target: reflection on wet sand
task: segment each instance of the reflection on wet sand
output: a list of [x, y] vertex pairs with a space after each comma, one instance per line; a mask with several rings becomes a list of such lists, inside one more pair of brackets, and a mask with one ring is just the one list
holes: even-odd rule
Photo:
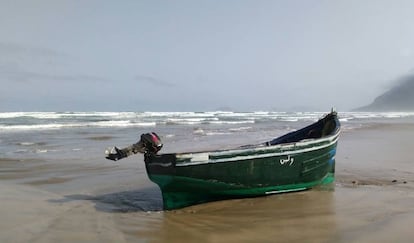
[[230, 200], [216, 202], [194, 206], [179, 210], [163, 212], [160, 222], [153, 223], [144, 228], [130, 232], [138, 237], [148, 238], [152, 242], [183, 242], [183, 240], [191, 242], [285, 242], [293, 240], [297, 241], [311, 238], [313, 242], [324, 242], [332, 240], [335, 236], [336, 231], [335, 212], [333, 202], [333, 191], [308, 190], [303, 192], [248, 199]]

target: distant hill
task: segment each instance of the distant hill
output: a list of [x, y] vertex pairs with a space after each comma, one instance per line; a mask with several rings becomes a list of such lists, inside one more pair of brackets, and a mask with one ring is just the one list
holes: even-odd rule
[[355, 109], [355, 111], [414, 111], [414, 75], [403, 78], [399, 83], [388, 91], [377, 97], [374, 102], [369, 105]]

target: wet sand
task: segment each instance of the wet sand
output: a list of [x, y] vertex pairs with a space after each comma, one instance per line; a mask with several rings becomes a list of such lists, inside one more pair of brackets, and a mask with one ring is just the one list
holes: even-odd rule
[[[139, 156], [115, 163], [96, 157], [96, 161], [70, 161], [60, 162], [31, 159], [22, 160], [0, 159], [0, 242], [210, 242], [412, 242], [414, 235], [414, 164], [412, 153], [414, 142], [414, 124], [380, 124], [341, 133], [336, 161], [336, 181], [334, 186], [299, 192], [250, 199], [230, 200], [198, 205], [179, 210], [163, 212], [160, 192], [156, 186], [147, 179], [143, 163], [137, 163]], [[92, 138], [103, 141], [110, 138]]]

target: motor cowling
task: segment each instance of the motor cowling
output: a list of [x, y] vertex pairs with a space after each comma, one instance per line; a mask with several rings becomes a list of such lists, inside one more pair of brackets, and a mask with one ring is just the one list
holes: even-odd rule
[[152, 132], [150, 133], [146, 133], [141, 135], [141, 139], [139, 143], [141, 143], [146, 153], [156, 154], [159, 150], [160, 151], [163, 146], [163, 145], [160, 138], [156, 133]]

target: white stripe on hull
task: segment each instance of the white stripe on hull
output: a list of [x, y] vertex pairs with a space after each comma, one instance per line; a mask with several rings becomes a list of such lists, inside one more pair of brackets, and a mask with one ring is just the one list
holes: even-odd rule
[[304, 187], [303, 188], [289, 189], [284, 190], [270, 191], [264, 193], [266, 194], [273, 194], [284, 193], [289, 192], [302, 191], [308, 189]]

